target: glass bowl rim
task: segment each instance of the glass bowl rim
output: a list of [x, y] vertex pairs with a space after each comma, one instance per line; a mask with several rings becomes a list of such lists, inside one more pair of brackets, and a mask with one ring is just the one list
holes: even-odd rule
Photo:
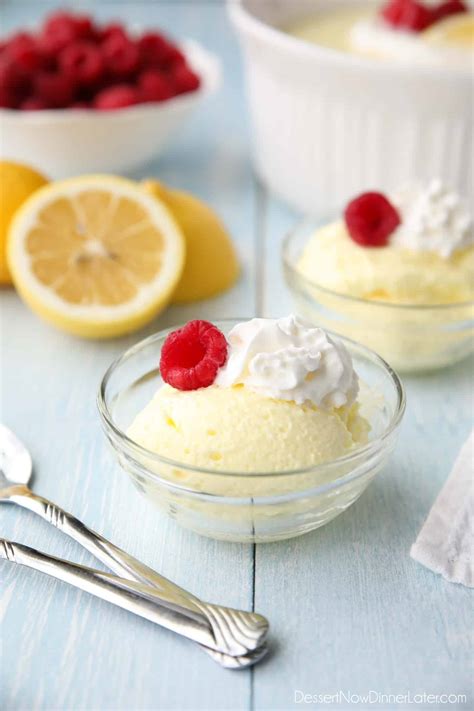
[[[410, 312], [435, 310], [445, 312], [474, 306], [474, 300], [452, 303], [419, 304], [409, 303], [403, 303], [401, 304], [379, 300], [371, 300], [338, 292], [323, 286], [301, 274], [296, 268], [294, 260], [290, 256], [290, 246], [292, 242], [303, 229], [308, 229], [308, 239], [311, 235], [311, 227], [316, 227], [315, 223], [319, 223], [318, 218], [311, 216], [307, 216], [298, 220], [286, 233], [283, 239], [281, 247], [281, 256], [284, 267], [290, 271], [297, 281], [314, 289], [316, 289], [331, 297], [340, 299], [345, 302], [378, 308], [397, 310], [398, 309]], [[322, 227], [327, 223], [319, 225]]]
[[[127, 349], [110, 364], [101, 380], [97, 396], [97, 405], [101, 419], [106, 428], [112, 431], [122, 444], [132, 451], [135, 462], [137, 454], [163, 465], [198, 474], [239, 478], [269, 478], [312, 474], [323, 471], [367, 457], [382, 448], [386, 440], [396, 431], [403, 417], [406, 406], [406, 398], [405, 389], [399, 376], [383, 358], [367, 347], [355, 341], [325, 329], [329, 335], [358, 350], [387, 375], [396, 394], [396, 404], [389, 423], [378, 437], [363, 446], [357, 447], [340, 457], [320, 464], [298, 469], [268, 472], [247, 472], [225, 471], [196, 466], [165, 457], [143, 447], [134, 441], [119, 427], [115, 423], [106, 401], [106, 390], [109, 381], [118, 367], [151, 344], [166, 337], [169, 333], [184, 325], [180, 324], [157, 332], [139, 341], [134, 345]], [[216, 326], [235, 324], [250, 318], [224, 318], [213, 321]], [[160, 475], [150, 470], [142, 461], [137, 460], [151, 478], [161, 480]], [[345, 473], [332, 481], [330, 485], [335, 486], [353, 472]]]

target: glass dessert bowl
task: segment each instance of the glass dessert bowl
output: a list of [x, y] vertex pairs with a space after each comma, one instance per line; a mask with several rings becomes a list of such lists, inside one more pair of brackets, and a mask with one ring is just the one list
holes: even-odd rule
[[[163, 382], [158, 365], [164, 344], [171, 331], [167, 330], [145, 339], [127, 351], [110, 366], [103, 378], [98, 396], [98, 406], [104, 431], [121, 465], [148, 500], [183, 526], [203, 535], [228, 541], [249, 542], [275, 541], [301, 535], [327, 523], [351, 505], [385, 464], [392, 450], [405, 407], [404, 391], [399, 378], [381, 358], [364, 347], [347, 339], [337, 339], [351, 359], [360, 384], [352, 433], [361, 440], [352, 446], [341, 445], [337, 455], [309, 466], [277, 470], [269, 463], [268, 470], [251, 471], [252, 453], [241, 457], [242, 466], [228, 471], [215, 443], [224, 439], [212, 417], [219, 417], [205, 401], [204, 387], [195, 391], [202, 400], [195, 400], [193, 395], [163, 420], [158, 437], [168, 455], [166, 427], [172, 440], [181, 427], [186, 428], [189, 411], [197, 407], [196, 432], [209, 438], [209, 463], [206, 467], [196, 454], [197, 465], [191, 464], [192, 457], [186, 454], [196, 443], [182, 449], [182, 457], [170, 457], [139, 444], [136, 439], [149, 442], [146, 426], [154, 427], [152, 419], [161, 417], [159, 408], [169, 408], [170, 398], [178, 402], [182, 395]], [[250, 392], [248, 416], [251, 426], [248, 450], [255, 449], [261, 436], [263, 449], [271, 436], [277, 440], [286, 436], [277, 426], [285, 420], [271, 415], [275, 408], [299, 410], [301, 405], [272, 399], [265, 411], [265, 396]], [[238, 321], [226, 320], [215, 324], [228, 339], [230, 330], [240, 327]], [[230, 385], [228, 398], [242, 397], [242, 385]], [[227, 414], [222, 412], [226, 437], [235, 435], [229, 430]], [[358, 430], [358, 423], [369, 423], [370, 431]], [[208, 390], [214, 399], [219, 388], [213, 385]], [[336, 419], [329, 413], [323, 422]], [[241, 412], [236, 399], [236, 413]], [[296, 442], [294, 448], [297, 453], [300, 445]]]
[[[402, 208], [397, 202], [400, 215], [398, 226], [379, 244], [367, 245], [350, 238], [348, 226], [342, 220], [325, 225], [313, 219], [302, 220], [285, 238], [282, 249], [284, 275], [293, 297], [296, 312], [310, 321], [362, 343], [377, 352], [399, 371], [416, 372], [450, 366], [474, 352], [474, 254], [472, 222], [463, 230], [454, 230], [453, 225], [467, 223], [466, 214], [459, 212], [461, 203], [454, 194], [440, 187], [436, 180], [425, 189], [406, 199]], [[454, 203], [444, 214], [439, 205], [433, 207], [432, 201]], [[367, 193], [352, 201], [349, 205], [364, 197]]]

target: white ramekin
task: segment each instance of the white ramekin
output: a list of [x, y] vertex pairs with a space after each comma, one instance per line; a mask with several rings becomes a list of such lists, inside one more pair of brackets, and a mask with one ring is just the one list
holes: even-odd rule
[[295, 207], [309, 214], [327, 214], [338, 209], [357, 193], [369, 189], [391, 190], [413, 178], [424, 179], [439, 177], [470, 199], [473, 194], [473, 74], [468, 71], [380, 62], [317, 46], [291, 36], [277, 29], [287, 22], [334, 6], [352, 4], [347, 0], [229, 0], [229, 12], [240, 39], [245, 63], [249, 101], [253, 124], [256, 171], [272, 191]]
[[28, 112], [0, 109], [0, 153], [2, 157], [33, 165], [52, 178], [61, 178], [88, 172], [126, 172], [140, 166], [159, 154], [168, 143], [171, 136], [191, 114], [204, 98], [218, 88], [220, 77], [220, 65], [218, 59], [195, 42], [189, 41], [180, 46], [190, 64], [201, 79], [201, 85], [197, 91], [177, 96], [165, 102], [138, 105], [114, 111], [77, 110], [65, 109]]

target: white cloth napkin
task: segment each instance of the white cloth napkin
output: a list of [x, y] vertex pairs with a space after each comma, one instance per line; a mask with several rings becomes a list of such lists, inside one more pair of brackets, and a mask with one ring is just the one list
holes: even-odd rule
[[474, 588], [474, 429], [460, 452], [449, 477], [438, 496], [410, 552], [412, 558], [444, 577], [448, 581]]

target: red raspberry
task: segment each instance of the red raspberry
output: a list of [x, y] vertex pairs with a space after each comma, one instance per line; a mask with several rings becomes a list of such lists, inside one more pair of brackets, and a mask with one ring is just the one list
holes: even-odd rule
[[434, 21], [437, 22], [451, 15], [466, 12], [468, 12], [468, 8], [466, 4], [461, 0], [446, 0], [445, 2], [441, 2], [434, 10]]
[[11, 109], [15, 108], [15, 102], [10, 93], [0, 86], [0, 108], [6, 108]]
[[171, 76], [172, 86], [174, 87], [176, 94], [181, 94], [197, 90], [200, 85], [200, 79], [188, 66], [179, 64], [172, 69]]
[[41, 36], [39, 40], [42, 51], [48, 56], [52, 57], [67, 46], [72, 43], [77, 39], [76, 28], [73, 17], [68, 13], [59, 12], [50, 16], [45, 22]]
[[95, 39], [97, 35], [97, 30], [92, 19], [90, 15], [74, 15], [73, 17], [76, 35], [77, 39], [87, 40], [88, 39]]
[[0, 86], [10, 91], [16, 91], [18, 85], [21, 80], [21, 75], [15, 63], [7, 56], [2, 56], [0, 63]]
[[86, 101], [76, 101], [71, 104], [69, 108], [74, 109], [81, 109], [79, 110], [87, 109], [91, 108], [90, 104]]
[[381, 15], [386, 22], [394, 27], [409, 30], [415, 32], [420, 32], [425, 29], [435, 21], [433, 9], [427, 7], [415, 0], [391, 0], [381, 9]]
[[140, 55], [140, 58], [143, 66], [158, 65], [166, 62], [167, 53], [169, 52], [169, 42], [160, 34], [156, 32], [149, 32], [144, 34], [139, 38], [137, 43]]
[[0, 108], [8, 108], [12, 109], [17, 107], [18, 101], [14, 94], [9, 90], [5, 87], [0, 84]]
[[44, 110], [49, 108], [47, 104], [44, 100], [39, 97], [31, 96], [22, 102], [19, 107], [22, 110], [31, 111]]
[[400, 217], [396, 209], [383, 194], [376, 192], [367, 192], [355, 198], [347, 205], [344, 215], [347, 228], [350, 236], [357, 243], [366, 247], [383, 247], [387, 245], [389, 237], [400, 223]]
[[19, 70], [26, 73], [32, 72], [38, 69], [43, 61], [36, 41], [32, 35], [25, 32], [21, 32], [11, 38], [6, 45], [6, 54], [16, 65]]
[[15, 108], [25, 96], [29, 88], [28, 86], [29, 82], [25, 78], [24, 74], [19, 69], [15, 63], [6, 55], [2, 55], [0, 62], [0, 106], [8, 108]]
[[165, 63], [166, 67], [174, 67], [178, 65], [186, 65], [186, 58], [184, 54], [176, 46], [169, 44], [166, 55]]
[[43, 27], [43, 34], [55, 39], [58, 45], [58, 49], [63, 48], [68, 44], [74, 40], [87, 39], [92, 38], [95, 32], [92, 20], [89, 15], [75, 15], [66, 11], [58, 11], [49, 16], [46, 20]]
[[143, 35], [138, 41], [138, 45], [142, 66], [146, 68], [151, 67], [156, 67], [164, 69], [168, 69], [178, 64], [184, 64], [186, 61], [184, 54], [173, 44], [162, 35], [155, 32], [151, 32]]
[[116, 84], [102, 90], [95, 96], [93, 104], [95, 108], [102, 110], [110, 110], [119, 109], [139, 103], [139, 94], [135, 88], [126, 84]]
[[75, 93], [75, 86], [71, 78], [64, 74], [54, 71], [43, 71], [36, 75], [34, 79], [34, 86], [35, 94], [53, 108], [60, 108], [65, 107], [71, 103]]
[[157, 102], [165, 100], [169, 98], [174, 94], [165, 75], [157, 70], [150, 69], [141, 73], [138, 79], [138, 83], [141, 99], [146, 102]]
[[123, 40], [130, 40], [125, 30], [121, 24], [117, 23], [110, 23], [101, 29], [98, 34], [98, 37], [101, 42], [105, 42], [107, 40], [112, 37], [117, 37]]
[[79, 42], [65, 48], [59, 55], [58, 62], [61, 69], [66, 75], [71, 77], [76, 83], [82, 86], [89, 86], [96, 83], [102, 76], [104, 69], [103, 59], [99, 49], [90, 42]]
[[104, 62], [107, 69], [111, 75], [122, 78], [130, 75], [137, 69], [139, 61], [139, 52], [136, 46], [130, 40], [121, 38], [117, 35], [108, 38], [101, 46]]
[[195, 320], [189, 322], [183, 327], [169, 334], [162, 348], [160, 362], [160, 372], [164, 381], [179, 390], [192, 390], [207, 387], [213, 384], [219, 368], [225, 364], [227, 357], [228, 345], [224, 334], [211, 323], [203, 320]]

